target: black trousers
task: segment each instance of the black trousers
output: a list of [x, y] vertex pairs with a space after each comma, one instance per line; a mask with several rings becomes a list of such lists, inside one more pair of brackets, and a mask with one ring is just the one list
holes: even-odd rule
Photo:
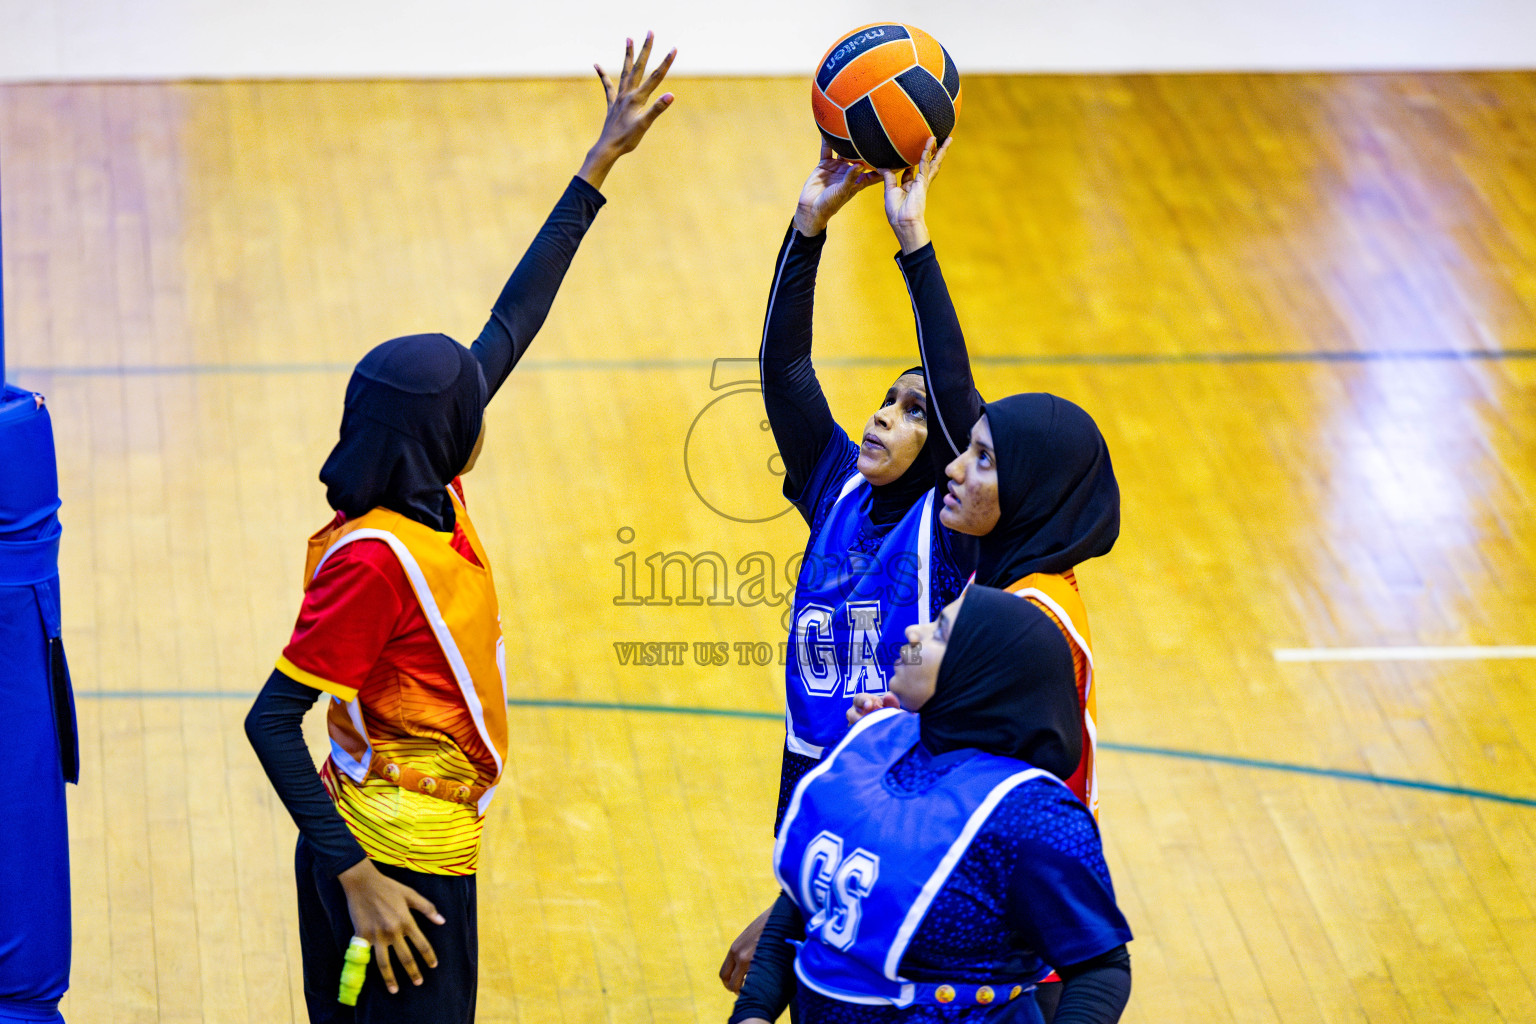
[[393, 965], [399, 993], [389, 994], [375, 963], [371, 963], [355, 1009], [337, 1001], [345, 951], [354, 932], [344, 890], [338, 881], [319, 868], [310, 849], [301, 834], [296, 848], [295, 865], [305, 996], [311, 1024], [474, 1024], [478, 967], [476, 877], [425, 874], [374, 862], [380, 872], [416, 890], [433, 903], [447, 923], [439, 926], [417, 914], [418, 924], [437, 956], [439, 966], [429, 969], [416, 951], [424, 983], [415, 987], [397, 961]]

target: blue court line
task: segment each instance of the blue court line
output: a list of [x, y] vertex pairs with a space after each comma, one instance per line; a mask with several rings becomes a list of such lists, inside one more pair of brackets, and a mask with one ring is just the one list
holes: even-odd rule
[[[1184, 365], [1504, 361], [1536, 359], [1536, 349], [1444, 350], [1361, 351], [1122, 353], [971, 355], [973, 366], [1091, 366]], [[318, 362], [312, 363], [214, 363], [45, 366], [13, 366], [8, 370], [13, 381], [16, 376], [105, 377], [253, 375], [295, 375], [351, 372], [352, 363]], [[660, 358], [631, 360], [531, 360], [518, 364], [518, 372], [583, 372], [709, 369], [716, 360], [703, 358]], [[878, 367], [911, 363], [910, 356], [826, 357], [816, 359], [817, 366], [832, 368]]]
[[[1536, 799], [1416, 780], [1380, 776], [1367, 773], [1237, 757], [1210, 753], [1102, 741], [1098, 747], [1105, 751], [1206, 762], [1244, 768], [1300, 774], [1346, 781], [1361, 782], [1536, 808]], [[508, 707], [540, 709], [607, 711], [745, 719], [783, 723], [784, 715], [778, 712], [741, 709], [547, 699], [508, 698]], [[247, 692], [200, 691], [98, 691], [76, 691], [75, 697], [85, 699], [250, 699], [254, 694]]]

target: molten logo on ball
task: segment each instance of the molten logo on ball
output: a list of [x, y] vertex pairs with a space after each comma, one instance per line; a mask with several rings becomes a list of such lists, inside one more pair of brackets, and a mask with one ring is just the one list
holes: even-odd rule
[[894, 27], [901, 33], [898, 37], [888, 31], [893, 26], [880, 26], [867, 31], [859, 32], [837, 47], [830, 55], [823, 65], [823, 75], [835, 75], [839, 63], [877, 41], [885, 41], [889, 33], [893, 38], [906, 38], [906, 34], [898, 25]]

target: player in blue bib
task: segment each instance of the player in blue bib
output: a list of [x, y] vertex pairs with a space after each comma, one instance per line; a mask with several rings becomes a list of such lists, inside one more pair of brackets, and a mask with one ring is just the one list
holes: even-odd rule
[[[860, 190], [881, 180], [881, 175], [836, 157], [827, 147], [805, 185], [777, 261], [759, 356], [764, 404], [785, 470], [784, 492], [811, 528], [791, 611], [786, 679], [786, 731], [775, 832], [796, 782], [847, 734], [847, 711], [855, 694], [885, 694], [908, 626], [927, 623], [960, 592], [976, 563], [978, 542], [939, 523], [945, 466], [965, 448], [983, 403], [973, 384], [965, 343], [924, 219], [927, 191], [945, 153], [931, 143], [919, 164], [902, 175], [885, 171], [885, 210], [902, 249], [897, 259], [913, 302], [921, 364], [896, 377], [855, 443], [834, 419], [811, 362], [812, 318], [816, 275], [829, 219]], [[719, 972], [723, 983], [736, 992], [747, 967], [766, 911], [732, 945]]]
[[[1068, 643], [1045, 612], [1004, 592], [973, 586], [930, 626], [913, 627], [909, 636], [920, 645], [920, 662], [898, 664], [891, 686], [909, 712], [890, 708], [865, 717], [797, 786], [776, 841], [773, 867], [785, 894], [770, 917], [731, 1022], [773, 1021], [793, 991], [800, 1024], [850, 1024], [1044, 1020], [1029, 992], [1052, 965], [1065, 979], [1056, 1020], [1078, 1024], [1114, 1024], [1130, 996], [1129, 929], [1118, 908], [1093, 816], [1059, 779], [1076, 767], [1081, 742], [1076, 687]], [[787, 984], [790, 959], [797, 986]]]
[[785, 469], [785, 492], [811, 528], [791, 612], [786, 680], [786, 752], [778, 818], [795, 784], [849, 729], [845, 714], [856, 693], [885, 693], [908, 626], [926, 623], [958, 594], [974, 567], [978, 549], [973, 539], [944, 527], [939, 520], [945, 465], [965, 448], [981, 409], [962, 335], [924, 220], [927, 190], [943, 159], [943, 151], [931, 149], [904, 180], [887, 171], [884, 206], [902, 249], [897, 258], [911, 296], [922, 363], [901, 374], [887, 390], [856, 443], [834, 420], [811, 363], [812, 311], [816, 273], [828, 221], [855, 193], [881, 178], [825, 151], [807, 182], [776, 266], [759, 360], [765, 405]]

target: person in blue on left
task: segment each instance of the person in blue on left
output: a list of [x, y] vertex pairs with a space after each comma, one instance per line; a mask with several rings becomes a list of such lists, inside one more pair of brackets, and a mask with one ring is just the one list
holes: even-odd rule
[[929, 1022], [1043, 1022], [1030, 991], [1052, 965], [1065, 980], [1054, 1024], [1113, 1024], [1122, 1014], [1130, 993], [1129, 927], [1118, 908], [1094, 817], [1061, 780], [1076, 768], [1082, 741], [1071, 650], [1046, 612], [1003, 591], [972, 585], [931, 626], [911, 626], [906, 635], [921, 656], [897, 664], [890, 687], [907, 710], [888, 708], [866, 716], [795, 789], [776, 843], [773, 868], [785, 894], [771, 913], [730, 1021], [749, 1024], [777, 1019], [793, 991], [799, 1024], [925, 1024]]

